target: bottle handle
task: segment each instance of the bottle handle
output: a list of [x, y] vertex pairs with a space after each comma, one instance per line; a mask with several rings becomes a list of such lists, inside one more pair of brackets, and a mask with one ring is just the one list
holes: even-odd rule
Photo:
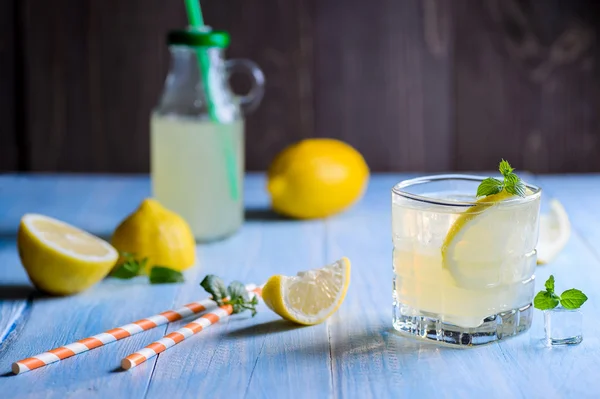
[[236, 96], [245, 114], [255, 110], [260, 103], [264, 94], [265, 77], [262, 71], [255, 62], [245, 59], [232, 59], [225, 61], [225, 65], [228, 75], [230, 76], [235, 73], [244, 73], [250, 75], [252, 79], [252, 86], [247, 94], [238, 96]]

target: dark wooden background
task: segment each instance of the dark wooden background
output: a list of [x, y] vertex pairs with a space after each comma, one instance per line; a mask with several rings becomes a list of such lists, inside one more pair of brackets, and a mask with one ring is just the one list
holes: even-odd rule
[[[275, 154], [288, 144], [305, 137], [337, 137], [360, 149], [374, 171], [426, 171], [491, 169], [502, 156], [521, 169], [537, 172], [600, 172], [600, 4], [593, 0], [203, 0], [205, 18], [212, 27], [231, 31], [232, 43], [228, 56], [251, 58], [262, 66], [267, 77], [266, 98], [257, 112], [247, 118], [247, 165], [250, 170], [266, 169]], [[145, 0], [0, 0], [0, 171], [147, 172], [149, 165], [148, 115], [158, 98], [168, 66], [168, 52], [164, 39], [167, 29], [186, 26], [183, 1]]]

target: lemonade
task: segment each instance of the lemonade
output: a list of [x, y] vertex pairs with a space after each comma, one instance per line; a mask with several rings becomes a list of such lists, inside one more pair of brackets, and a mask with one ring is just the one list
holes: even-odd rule
[[[195, 239], [199, 241], [208, 241], [226, 236], [236, 231], [244, 220], [242, 190], [244, 166], [244, 121], [240, 120], [230, 123], [218, 124], [195, 117], [153, 115], [151, 119], [151, 167], [153, 194], [166, 208], [182, 216], [190, 226]], [[232, 190], [231, 183], [237, 184], [237, 188]]]
[[542, 192], [536, 187], [529, 185], [524, 198], [503, 193], [477, 200], [475, 194], [482, 179], [478, 177], [453, 175], [416, 179], [398, 184], [392, 191], [392, 210], [394, 289], [394, 327], [401, 333], [449, 344], [472, 346], [487, 343], [520, 333], [528, 329], [531, 323], [531, 306], [534, 290], [534, 269], [536, 265], [536, 245], [538, 234], [540, 197]]

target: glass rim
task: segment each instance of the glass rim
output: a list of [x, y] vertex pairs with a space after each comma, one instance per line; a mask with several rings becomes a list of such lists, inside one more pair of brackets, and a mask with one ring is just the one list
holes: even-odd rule
[[[440, 175], [431, 175], [405, 180], [398, 183], [392, 188], [392, 193], [402, 197], [417, 201], [441, 206], [460, 207], [470, 207], [486, 203], [485, 201], [459, 201], [439, 198], [435, 198], [424, 195], [414, 194], [402, 189], [421, 184], [450, 180], [471, 181], [480, 182], [488, 177], [482, 176], [462, 174], [442, 174]], [[525, 186], [534, 193], [523, 198], [517, 197], [501, 201], [503, 204], [526, 203], [535, 200], [540, 197], [543, 190], [539, 187], [524, 181]]]

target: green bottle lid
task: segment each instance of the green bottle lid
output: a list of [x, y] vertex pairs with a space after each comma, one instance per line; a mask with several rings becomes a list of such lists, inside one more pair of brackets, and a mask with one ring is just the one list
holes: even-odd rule
[[230, 36], [228, 32], [224, 31], [200, 30], [189, 29], [187, 30], [174, 30], [169, 32], [167, 36], [167, 41], [169, 45], [181, 45], [195, 47], [210, 47], [227, 48], [230, 42]]

